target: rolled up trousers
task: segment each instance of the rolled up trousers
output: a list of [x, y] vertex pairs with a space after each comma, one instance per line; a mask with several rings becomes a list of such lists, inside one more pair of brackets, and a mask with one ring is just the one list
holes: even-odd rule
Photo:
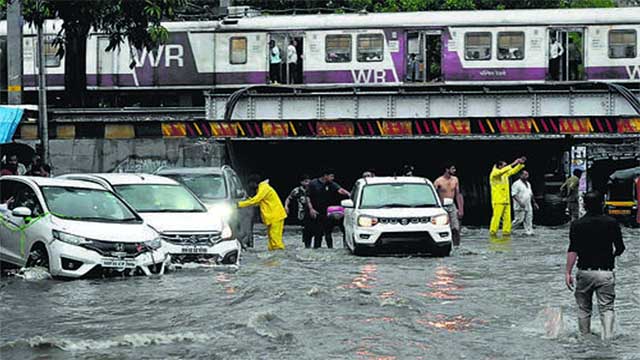
[[502, 226], [503, 234], [510, 234], [512, 225], [511, 214], [511, 208], [509, 203], [495, 203], [497, 204], [492, 204], [493, 208], [493, 213], [492, 218], [490, 224], [490, 233], [495, 234], [498, 230], [501, 219], [503, 224]]

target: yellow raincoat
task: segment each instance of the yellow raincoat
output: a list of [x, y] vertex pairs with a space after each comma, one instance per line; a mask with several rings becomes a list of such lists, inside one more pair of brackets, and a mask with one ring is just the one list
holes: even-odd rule
[[284, 220], [287, 216], [283, 205], [277, 193], [269, 184], [268, 179], [259, 184], [257, 194], [253, 197], [238, 203], [238, 207], [242, 208], [252, 206], [259, 205], [262, 221], [267, 227], [268, 236], [269, 240], [268, 245], [268, 250], [285, 249], [282, 239], [284, 224]]
[[513, 167], [509, 165], [499, 169], [494, 166], [490, 174], [491, 196], [493, 213], [490, 225], [490, 234], [496, 234], [501, 220], [503, 223], [503, 235], [508, 235], [511, 231], [511, 218], [510, 197], [511, 199], [509, 178], [524, 168], [524, 164], [519, 164]]

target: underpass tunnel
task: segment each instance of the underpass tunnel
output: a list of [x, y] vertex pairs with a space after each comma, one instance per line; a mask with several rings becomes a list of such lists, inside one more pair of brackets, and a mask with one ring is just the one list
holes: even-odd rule
[[321, 176], [325, 169], [334, 169], [338, 184], [349, 190], [364, 171], [373, 170], [377, 176], [399, 175], [404, 164], [414, 165], [416, 176], [423, 176], [433, 181], [442, 174], [444, 165], [451, 161], [456, 167], [465, 201], [465, 215], [463, 225], [487, 225], [491, 214], [489, 181], [488, 176], [495, 161], [502, 159], [510, 163], [519, 156], [527, 156], [527, 169], [530, 173], [534, 194], [541, 197], [545, 189], [545, 177], [564, 179], [562, 172], [562, 155], [570, 148], [565, 139], [522, 140], [513, 141], [507, 140], [470, 141], [437, 139], [439, 140], [330, 140], [230, 141], [228, 154], [233, 157], [232, 163], [243, 179], [253, 173], [267, 176], [283, 201], [292, 189], [298, 185], [301, 174], [307, 174], [314, 178]]

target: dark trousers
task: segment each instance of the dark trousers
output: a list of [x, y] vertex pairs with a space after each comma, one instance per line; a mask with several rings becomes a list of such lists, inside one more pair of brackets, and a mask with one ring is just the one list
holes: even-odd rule
[[298, 83], [297, 80], [297, 64], [295, 63], [288, 63], [288, 83], [290, 84], [294, 84]]
[[280, 82], [280, 64], [278, 63], [271, 63], [270, 66], [270, 80], [273, 82]]
[[326, 209], [324, 213], [320, 213], [314, 222], [314, 248], [320, 248], [322, 245], [323, 237], [324, 237], [328, 248], [333, 248], [333, 241], [331, 233], [331, 228], [329, 227], [329, 223], [328, 219], [326, 215]]
[[552, 80], [560, 81], [560, 62], [562, 58], [560, 56], [554, 59], [550, 59], [549, 67], [549, 71], [551, 79]]
[[303, 241], [305, 248], [310, 248], [312, 244], [312, 240], [314, 235], [315, 230], [314, 226], [314, 222], [313, 220], [309, 218], [305, 218], [303, 221], [303, 231], [302, 235]]
[[579, 76], [579, 68], [580, 60], [570, 60], [569, 63], [569, 68], [570, 80], [578, 80]]

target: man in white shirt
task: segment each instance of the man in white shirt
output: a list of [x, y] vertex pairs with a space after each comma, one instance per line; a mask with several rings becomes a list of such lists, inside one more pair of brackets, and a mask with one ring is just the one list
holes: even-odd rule
[[287, 53], [288, 79], [288, 83], [291, 84], [297, 83], [296, 78], [297, 80], [297, 65], [298, 57], [295, 40], [291, 40], [287, 48]]
[[560, 81], [560, 74], [559, 74], [562, 56], [564, 54], [564, 50], [562, 44], [558, 41], [557, 41], [556, 37], [552, 35], [551, 38], [551, 42], [549, 50], [549, 70], [552, 80]]
[[529, 177], [529, 173], [524, 169], [520, 174], [520, 179], [513, 183], [511, 190], [511, 194], [514, 208], [515, 218], [512, 225], [514, 228], [524, 222], [525, 235], [534, 235], [532, 223], [533, 217], [533, 208], [538, 209], [538, 206], [534, 198], [530, 182], [528, 181]]

